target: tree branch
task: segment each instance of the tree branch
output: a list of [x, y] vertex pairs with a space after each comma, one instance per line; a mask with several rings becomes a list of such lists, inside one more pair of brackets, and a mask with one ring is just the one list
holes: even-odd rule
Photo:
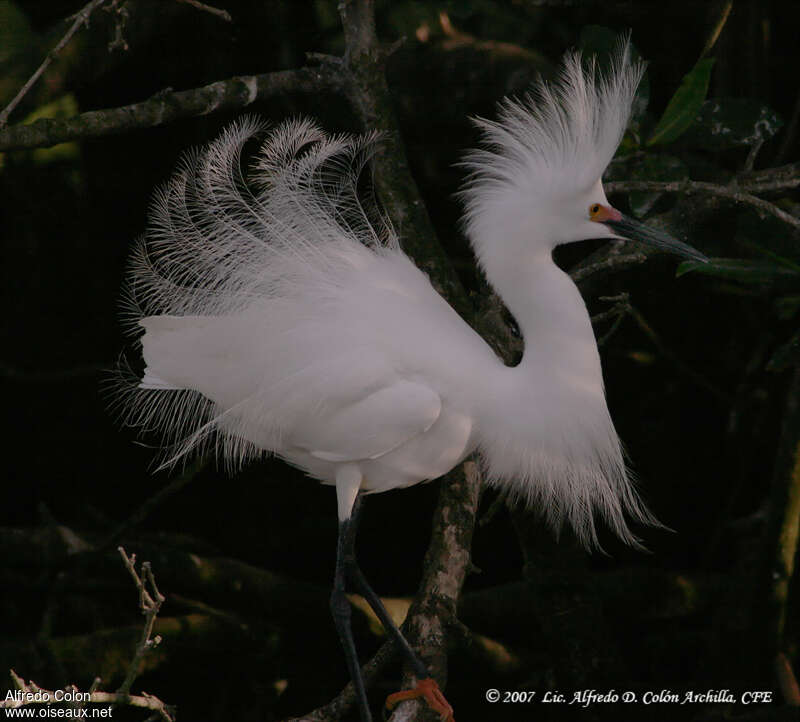
[[788, 189], [800, 186], [800, 162], [796, 162], [769, 168], [738, 174], [735, 180], [735, 186], [750, 193], [757, 193]]
[[46, 147], [69, 141], [93, 139], [162, 125], [183, 118], [206, 115], [214, 112], [244, 109], [256, 102], [290, 92], [320, 93], [342, 91], [345, 79], [327, 64], [251, 76], [238, 76], [187, 91], [163, 91], [142, 102], [111, 109], [91, 111], [66, 119], [41, 119], [27, 125], [17, 125], [0, 130], [0, 151]]
[[770, 214], [796, 228], [800, 229], [800, 219], [784, 211], [774, 204], [762, 199], [743, 190], [737, 185], [724, 186], [706, 182], [686, 180], [668, 182], [656, 181], [619, 181], [606, 184], [605, 189], [608, 194], [633, 191], [648, 191], [689, 194], [703, 193], [731, 199], [736, 202], [749, 205], [764, 213]]
[[[458, 624], [456, 612], [461, 590], [471, 565], [471, 546], [481, 485], [477, 465], [473, 462], [467, 462], [455, 472], [451, 472], [442, 487], [433, 520], [432, 539], [425, 557], [423, 579], [403, 626], [403, 632], [418, 652], [442, 687], [446, 685], [447, 667], [447, 640], [450, 629]], [[394, 711], [389, 720], [417, 719], [413, 711], [419, 711], [426, 703], [414, 700], [401, 703]], [[416, 684], [410, 669], [405, 670], [404, 685], [411, 688]]]
[[474, 311], [452, 265], [437, 237], [409, 167], [385, 75], [385, 61], [392, 48], [380, 45], [375, 33], [373, 0], [343, 0], [339, 7], [346, 43], [344, 59], [338, 62], [338, 73], [349, 77], [343, 88], [359, 116], [365, 130], [383, 130], [388, 138], [382, 151], [374, 160], [374, 180], [377, 192], [395, 227], [402, 236], [404, 249], [428, 275], [436, 290], [447, 299], [464, 318], [473, 319]]

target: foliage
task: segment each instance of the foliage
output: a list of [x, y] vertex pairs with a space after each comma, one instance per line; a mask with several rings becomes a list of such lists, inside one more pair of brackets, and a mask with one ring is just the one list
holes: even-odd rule
[[710, 82], [711, 72], [714, 62], [714, 58], [702, 58], [683, 79], [681, 85], [670, 101], [661, 118], [647, 141], [647, 145], [665, 144], [677, 140], [692, 124], [705, 99]]

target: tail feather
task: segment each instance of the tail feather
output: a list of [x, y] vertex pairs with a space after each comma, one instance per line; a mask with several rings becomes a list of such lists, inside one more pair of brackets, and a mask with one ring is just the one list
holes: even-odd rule
[[[328, 136], [310, 119], [289, 120], [268, 132], [264, 122], [248, 116], [232, 124], [206, 147], [185, 155], [169, 182], [154, 195], [147, 230], [133, 251], [123, 302], [124, 323], [139, 340], [146, 366], [140, 380], [116, 394], [126, 422], [145, 430], [155, 430], [171, 448], [166, 451], [167, 465], [210, 440], [224, 459], [235, 463], [260, 450], [244, 440], [248, 433], [243, 416], [230, 410], [254, 407], [256, 395], [264, 392], [263, 371], [281, 351], [270, 340], [288, 332], [294, 321], [320, 304], [314, 295], [339, 282], [335, 269], [359, 265], [366, 254], [390, 252], [399, 248], [397, 236], [372, 197], [365, 197], [358, 180], [380, 142], [380, 134]], [[246, 143], [257, 139], [263, 142], [246, 172], [243, 162]], [[270, 430], [272, 419], [259, 419]]]
[[141, 389], [158, 390], [177, 390], [181, 388], [165, 381], [154, 374], [150, 368], [146, 366], [141, 380], [137, 387]]

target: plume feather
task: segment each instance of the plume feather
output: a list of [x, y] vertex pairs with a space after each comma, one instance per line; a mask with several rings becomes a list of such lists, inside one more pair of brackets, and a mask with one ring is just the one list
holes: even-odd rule
[[[147, 346], [161, 345], [162, 356], [176, 353], [170, 345], [178, 332], [185, 348], [213, 334], [219, 339], [235, 325], [251, 324], [239, 330], [240, 338], [261, 333], [266, 337], [286, 331], [283, 319], [312, 308], [328, 287], [337, 283], [336, 265], [351, 269], [363, 253], [384, 254], [399, 250], [397, 236], [375, 202], [358, 187], [359, 176], [382, 140], [379, 133], [328, 136], [311, 119], [288, 120], [268, 133], [265, 123], [248, 116], [227, 127], [209, 146], [185, 154], [170, 181], [155, 193], [150, 209], [148, 229], [134, 249], [123, 294], [122, 319], [129, 333], [141, 338], [144, 327]], [[147, 369], [140, 381], [123, 362], [118, 370], [114, 404], [127, 424], [161, 436], [165, 447], [162, 466], [171, 466], [191, 452], [212, 444], [218, 456], [233, 467], [265, 450], [264, 439], [272, 439], [272, 449], [280, 446], [281, 427], [270, 420], [280, 390], [273, 388], [271, 398], [258, 398], [258, 392], [223, 408], [191, 386], [181, 387], [162, 380], [154, 369]], [[255, 139], [264, 139], [246, 175], [243, 169], [244, 145]], [[259, 444], [254, 443], [254, 427], [259, 427]], [[210, 329], [219, 318], [226, 321]]]

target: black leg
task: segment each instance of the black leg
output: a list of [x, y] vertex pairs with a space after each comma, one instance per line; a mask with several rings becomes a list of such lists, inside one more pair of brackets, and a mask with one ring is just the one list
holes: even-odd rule
[[[412, 666], [415, 676], [420, 680], [431, 676], [424, 664], [415, 653], [391, 618], [378, 596], [370, 586], [357, 564], [355, 553], [355, 540], [359, 515], [363, 501], [359, 495], [356, 500], [349, 522], [349, 526], [343, 539], [344, 547], [341, 557], [344, 565], [344, 574], [352, 581], [356, 588], [364, 597], [379, 619], [385, 630], [395, 641], [400, 651]], [[340, 542], [342, 537], [340, 532]]]
[[355, 561], [349, 566], [347, 572], [357, 589], [364, 597], [379, 619], [385, 630], [394, 640], [403, 655], [413, 668], [415, 676], [421, 680], [431, 676], [427, 668], [412, 649], [400, 630], [395, 624], [386, 610], [380, 599], [372, 589]]
[[348, 565], [348, 556], [352, 557], [359, 505], [361, 500], [357, 497], [350, 518], [340, 522], [337, 546], [337, 554], [333, 589], [330, 600], [330, 606], [335, 625], [341, 641], [351, 679], [354, 686], [362, 722], [372, 722], [372, 717], [369, 709], [361, 670], [353, 638], [351, 624], [351, 608], [345, 592], [345, 585]]
[[352, 634], [350, 605], [345, 594], [346, 582], [348, 578], [362, 594], [378, 617], [386, 631], [392, 638], [411, 666], [418, 681], [414, 690], [398, 692], [386, 698], [386, 710], [404, 700], [424, 697], [431, 708], [440, 713], [441, 719], [453, 722], [453, 711], [423, 662], [417, 656], [392, 620], [379, 598], [371, 588], [357, 564], [355, 556], [355, 540], [362, 500], [360, 495], [355, 498], [350, 517], [340, 523], [337, 547], [337, 557], [334, 587], [331, 597], [331, 608], [336, 626], [344, 649], [349, 671], [356, 691], [362, 722], [371, 722], [371, 714], [369, 710], [362, 676]]

